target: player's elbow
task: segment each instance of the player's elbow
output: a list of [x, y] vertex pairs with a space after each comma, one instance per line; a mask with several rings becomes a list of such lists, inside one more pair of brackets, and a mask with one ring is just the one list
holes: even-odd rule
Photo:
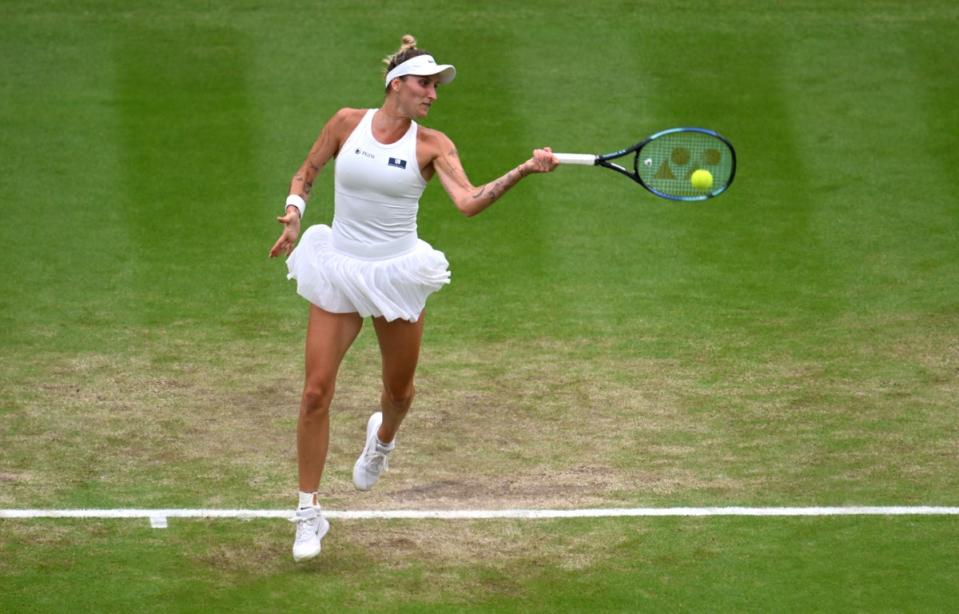
[[458, 211], [466, 217], [473, 217], [482, 211], [483, 207], [478, 206], [476, 191], [473, 187], [468, 184], [462, 185], [450, 185], [445, 182], [443, 186], [447, 188], [447, 193]]
[[482, 210], [470, 205], [474, 204], [469, 201], [464, 199], [464, 200], [456, 202], [457, 209], [466, 217], [469, 218], [476, 216]]

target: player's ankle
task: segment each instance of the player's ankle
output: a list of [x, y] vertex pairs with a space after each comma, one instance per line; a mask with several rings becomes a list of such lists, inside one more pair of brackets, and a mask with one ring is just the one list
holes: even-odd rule
[[298, 491], [298, 508], [319, 507], [317, 491], [310, 492]]

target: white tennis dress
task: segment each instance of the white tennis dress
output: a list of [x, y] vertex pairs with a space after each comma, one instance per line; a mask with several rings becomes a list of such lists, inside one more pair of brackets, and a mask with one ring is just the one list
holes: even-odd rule
[[401, 318], [413, 322], [417, 321], [429, 295], [451, 281], [445, 255], [417, 237], [417, 216], [420, 198], [427, 184], [421, 174], [416, 157], [417, 125], [414, 121], [404, 136], [395, 143], [381, 144], [373, 136], [371, 125], [376, 109], [370, 109], [342, 146], [335, 162], [335, 194], [333, 226], [313, 225], [306, 230], [287, 261], [289, 279], [296, 279], [298, 293], [316, 306], [333, 313], [357, 313], [364, 317], [381, 316], [390, 321]]

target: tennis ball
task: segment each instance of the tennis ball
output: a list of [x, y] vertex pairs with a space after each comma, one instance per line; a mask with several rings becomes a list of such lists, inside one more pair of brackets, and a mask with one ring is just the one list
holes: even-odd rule
[[693, 187], [699, 190], [707, 190], [711, 188], [713, 184], [713, 176], [708, 170], [700, 169], [693, 172], [690, 179]]

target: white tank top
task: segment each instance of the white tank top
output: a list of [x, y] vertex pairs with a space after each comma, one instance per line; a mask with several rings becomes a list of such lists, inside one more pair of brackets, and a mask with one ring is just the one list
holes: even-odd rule
[[371, 244], [387, 242], [416, 235], [419, 200], [427, 184], [420, 171], [416, 157], [417, 125], [414, 121], [402, 138], [392, 144], [382, 144], [374, 138], [371, 125], [376, 109], [370, 109], [344, 143], [335, 162], [335, 192], [333, 228], [334, 241], [337, 237], [354, 243]]

